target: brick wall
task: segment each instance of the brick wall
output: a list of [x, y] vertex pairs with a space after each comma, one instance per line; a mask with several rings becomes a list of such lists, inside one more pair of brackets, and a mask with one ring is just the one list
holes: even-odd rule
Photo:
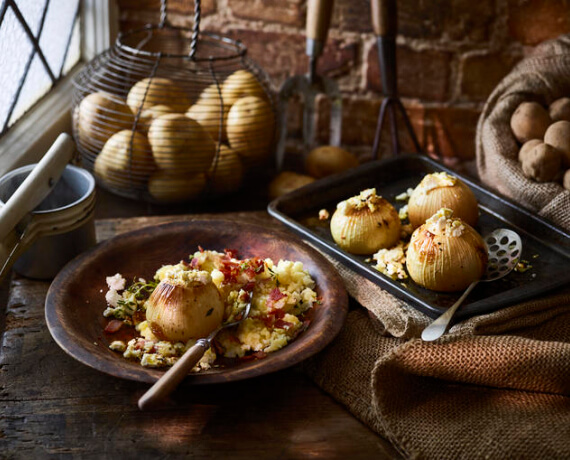
[[[397, 39], [398, 83], [401, 96], [423, 148], [432, 155], [441, 157], [453, 166], [475, 157], [474, 137], [479, 114], [487, 97], [505, 74], [540, 42], [570, 31], [570, 0], [398, 0], [399, 33]], [[353, 151], [369, 152], [373, 140], [381, 98], [381, 87], [375, 38], [371, 29], [369, 1], [364, 0], [336, 0], [328, 44], [319, 66], [319, 71], [337, 80], [344, 95], [343, 116], [343, 144]], [[290, 75], [306, 72], [307, 60], [304, 54], [304, 18], [306, 10], [306, 0], [202, 0], [202, 29], [217, 32], [242, 40], [248, 46], [248, 54], [268, 73], [276, 89]], [[124, 30], [157, 20], [159, 0], [119, 0], [121, 26]], [[168, 0], [169, 21], [175, 25], [192, 26], [194, 0]], [[327, 140], [328, 113], [327, 100], [319, 102], [319, 135], [322, 142]], [[299, 117], [293, 117], [291, 132], [299, 136]], [[387, 131], [383, 136], [382, 150], [388, 149], [389, 136]], [[402, 138], [405, 149], [412, 147], [402, 128]]]

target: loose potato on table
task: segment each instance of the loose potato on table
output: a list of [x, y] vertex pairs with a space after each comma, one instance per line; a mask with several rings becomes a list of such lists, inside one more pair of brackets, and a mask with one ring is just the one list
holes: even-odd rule
[[352, 168], [358, 166], [359, 162], [355, 155], [339, 147], [331, 146], [321, 146], [312, 150], [307, 157], [305, 163], [307, 173], [316, 178], [321, 178], [347, 170]]
[[551, 121], [550, 117], [546, 109], [536, 102], [522, 102], [517, 108], [511, 116], [510, 125], [515, 138], [522, 143], [532, 139], [542, 139]]
[[315, 178], [310, 176], [289, 171], [283, 171], [275, 177], [269, 185], [269, 195], [270, 199], [273, 199], [290, 192], [296, 189], [315, 181]]

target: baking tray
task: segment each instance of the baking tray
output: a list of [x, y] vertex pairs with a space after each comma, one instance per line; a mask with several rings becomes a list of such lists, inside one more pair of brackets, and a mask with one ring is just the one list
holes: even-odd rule
[[435, 319], [458, 299], [461, 293], [440, 293], [422, 288], [411, 280], [393, 280], [373, 268], [372, 263], [364, 261], [371, 257], [350, 254], [342, 250], [334, 243], [329, 230], [330, 220], [321, 221], [317, 218], [319, 210], [325, 208], [332, 214], [336, 208], [337, 203], [354, 195], [367, 188], [375, 187], [377, 192], [399, 209], [406, 203], [395, 201], [396, 196], [410, 188], [414, 188], [426, 174], [445, 171], [460, 178], [471, 188], [479, 202], [480, 218], [476, 228], [482, 236], [497, 228], [509, 228], [520, 234], [523, 245], [521, 259], [529, 262], [533, 267], [522, 273], [514, 271], [502, 279], [492, 282], [479, 284], [468, 297], [455, 315], [458, 320], [489, 312], [570, 283], [570, 234], [468, 178], [453, 171], [423, 155], [404, 154], [390, 158], [367, 163], [346, 172], [317, 181], [274, 200], [268, 205], [268, 212], [311, 243], [355, 271]]

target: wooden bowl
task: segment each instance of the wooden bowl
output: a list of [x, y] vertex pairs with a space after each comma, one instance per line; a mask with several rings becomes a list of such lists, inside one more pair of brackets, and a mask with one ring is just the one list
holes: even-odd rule
[[152, 279], [156, 270], [163, 265], [177, 263], [196, 251], [199, 245], [205, 249], [222, 251], [226, 248], [237, 250], [240, 257], [254, 257], [301, 261], [317, 283], [316, 293], [322, 298], [322, 303], [315, 305], [309, 314], [310, 326], [291, 343], [282, 349], [268, 354], [266, 358], [252, 361], [242, 361], [235, 365], [189, 374], [183, 383], [192, 384], [208, 384], [241, 380], [280, 370], [298, 363], [323, 349], [340, 331], [348, 310], [348, 297], [342, 280], [330, 263], [319, 253], [293, 236], [256, 225], [239, 223], [218, 219], [210, 219], [171, 223], [142, 229], [121, 235], [102, 243], [72, 261], [62, 269], [51, 285], [46, 298], [46, 321], [52, 337], [65, 352], [82, 363], [105, 373], [130, 380], [153, 383], [163, 374], [164, 370], [143, 368], [140, 364], [126, 359], [108, 348], [112, 336], [107, 337], [103, 330], [109, 319], [102, 316], [105, 309], [106, 277], [120, 272], [128, 281], [139, 278]]

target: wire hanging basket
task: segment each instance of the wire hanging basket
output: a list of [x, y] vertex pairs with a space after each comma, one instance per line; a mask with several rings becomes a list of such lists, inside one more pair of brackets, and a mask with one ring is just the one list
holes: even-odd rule
[[172, 203], [188, 201], [235, 192], [242, 186], [244, 179], [267, 166], [272, 158], [276, 135], [274, 94], [266, 73], [246, 56], [247, 49], [241, 42], [210, 33], [200, 32], [200, 0], [195, 0], [195, 19], [193, 28], [174, 27], [166, 19], [167, 1], [161, 3], [160, 22], [120, 34], [114, 46], [93, 59], [75, 78], [72, 98], [73, 132], [83, 166], [94, 174], [100, 186], [118, 195], [157, 203]]

